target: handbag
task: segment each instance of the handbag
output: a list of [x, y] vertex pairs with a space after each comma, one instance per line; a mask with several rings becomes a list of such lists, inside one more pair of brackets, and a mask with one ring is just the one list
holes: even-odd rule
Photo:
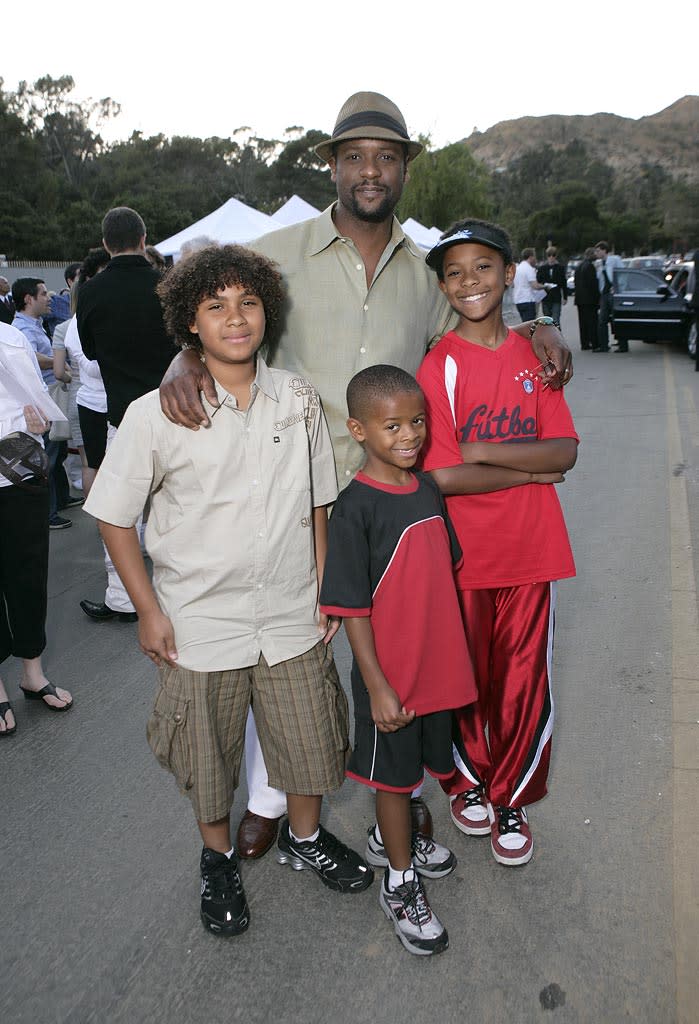
[[66, 417], [66, 421], [53, 421], [50, 428], [49, 435], [49, 440], [54, 441], [59, 441], [68, 440], [71, 436], [71, 427], [68, 419], [69, 399], [69, 386], [63, 382], [57, 381], [48, 387], [49, 396], [58, 406]]
[[25, 432], [18, 431], [8, 434], [0, 440], [0, 473], [14, 485], [26, 490], [34, 490], [48, 487], [48, 477], [49, 461], [43, 446], [34, 438]]

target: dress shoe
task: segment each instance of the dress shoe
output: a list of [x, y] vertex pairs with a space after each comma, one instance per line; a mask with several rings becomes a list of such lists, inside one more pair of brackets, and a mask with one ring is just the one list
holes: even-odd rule
[[411, 825], [413, 833], [417, 832], [428, 837], [432, 837], [433, 833], [433, 823], [431, 813], [428, 807], [422, 798], [411, 798], [410, 804], [411, 816]]
[[109, 608], [104, 602], [97, 603], [85, 599], [80, 602], [80, 606], [86, 615], [95, 621], [108, 621], [116, 618], [120, 622], [132, 623], [138, 621], [138, 616], [136, 612], [119, 612]]
[[262, 857], [275, 843], [281, 818], [267, 818], [246, 810], [237, 830], [236, 850], [238, 857], [244, 859], [256, 859]]

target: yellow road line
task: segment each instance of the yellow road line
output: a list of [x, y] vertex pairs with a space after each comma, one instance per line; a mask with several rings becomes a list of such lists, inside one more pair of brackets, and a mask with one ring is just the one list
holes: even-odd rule
[[699, 438], [699, 421], [692, 388], [683, 385], [681, 372], [676, 374], [672, 367], [678, 364], [667, 350], [664, 354], [670, 536], [672, 618], [672, 720], [673, 742], [673, 885], [675, 952], [678, 1024], [696, 1024], [699, 995], [699, 817], [697, 810], [699, 795], [699, 628], [688, 495], [684, 473], [679, 468], [683, 461], [677, 394], [680, 387], [683, 401], [682, 421], [688, 424], [690, 437]]

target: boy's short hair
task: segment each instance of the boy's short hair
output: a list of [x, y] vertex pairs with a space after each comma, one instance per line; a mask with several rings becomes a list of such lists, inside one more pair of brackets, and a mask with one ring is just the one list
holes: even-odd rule
[[36, 298], [38, 293], [39, 285], [46, 283], [41, 279], [30, 277], [23, 277], [15, 280], [12, 286], [12, 298], [17, 312], [24, 312], [27, 297]]
[[219, 245], [215, 244], [199, 250], [180, 261], [167, 271], [156, 289], [162, 304], [165, 327], [177, 345], [190, 347], [202, 352], [201, 342], [196, 334], [192, 334], [189, 328], [194, 322], [198, 306], [207, 298], [214, 298], [222, 290], [231, 285], [239, 285], [262, 300], [266, 322], [264, 341], [264, 352], [269, 357], [273, 356], [281, 330], [281, 315], [285, 296], [280, 274], [275, 263], [263, 256], [239, 245]]
[[531, 247], [522, 248], [520, 257], [523, 262], [529, 259], [529, 257], [536, 255], [536, 250]]
[[499, 252], [502, 256], [506, 266], [513, 263], [512, 243], [505, 229], [494, 223], [475, 218], [469, 218], [455, 223], [443, 233], [439, 242], [427, 253], [426, 262], [436, 272], [440, 281], [444, 280], [443, 273], [444, 254], [452, 245], [464, 243], [481, 243]]
[[105, 216], [102, 223], [102, 235], [106, 248], [111, 252], [116, 254], [130, 250], [137, 249], [146, 234], [146, 226], [140, 215], [134, 210], [128, 207], [123, 206], [110, 209]]
[[81, 262], [71, 262], [64, 270], [64, 278], [67, 285], [72, 282], [75, 277], [77, 272], [81, 269]]
[[378, 364], [366, 368], [355, 375], [349, 382], [346, 393], [346, 399], [349, 417], [361, 421], [371, 414], [376, 403], [389, 396], [401, 393], [412, 393], [422, 395], [422, 391], [416, 379], [406, 371], [393, 365]]
[[596, 242], [595, 249], [601, 249], [608, 253], [610, 252], [610, 246], [608, 242], [604, 240]]
[[109, 263], [111, 258], [108, 252], [102, 246], [90, 248], [81, 266], [79, 281], [81, 286], [85, 283]]

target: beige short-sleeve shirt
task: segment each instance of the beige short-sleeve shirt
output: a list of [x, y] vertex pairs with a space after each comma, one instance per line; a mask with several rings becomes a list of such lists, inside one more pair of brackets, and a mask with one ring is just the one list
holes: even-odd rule
[[437, 284], [437, 276], [425, 265], [425, 255], [405, 233], [393, 217], [391, 238], [380, 259], [371, 284], [367, 286], [364, 262], [352, 240], [337, 233], [330, 206], [318, 217], [266, 235], [249, 246], [280, 264], [288, 294], [284, 332], [273, 360], [275, 365], [310, 378], [318, 389], [328, 421], [333, 444], [340, 487], [345, 487], [363, 461], [363, 450], [347, 433], [346, 388], [352, 376], [364, 368], [379, 363], [397, 365], [414, 375], [430, 344], [440, 338], [451, 326], [451, 311]]
[[268, 367], [259, 355], [256, 378], [251, 388], [251, 403], [245, 412], [217, 383], [220, 409], [207, 408], [212, 426], [195, 431], [172, 425], [162, 413], [157, 390], [131, 403], [102, 465], [84, 508], [94, 517], [117, 526], [133, 527], [149, 496], [151, 505], [144, 540], [154, 568], [153, 585], [162, 608], [173, 622], [180, 666], [198, 671], [218, 671], [256, 664], [262, 652], [270, 666], [304, 653], [317, 643], [317, 588], [312, 509], [333, 502], [337, 494], [333, 450], [317, 391], [304, 377]]

